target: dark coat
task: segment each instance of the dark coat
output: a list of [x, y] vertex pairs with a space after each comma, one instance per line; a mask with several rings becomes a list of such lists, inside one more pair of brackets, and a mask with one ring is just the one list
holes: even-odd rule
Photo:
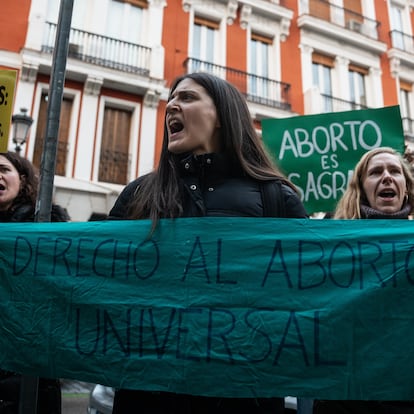
[[[237, 167], [228, 162], [223, 156], [216, 154], [208, 154], [200, 156], [188, 156], [179, 161], [183, 199], [183, 217], [200, 217], [204, 216], [227, 217], [259, 217], [268, 216], [273, 214], [265, 214], [263, 194], [261, 183], [247, 176]], [[188, 395], [181, 395], [164, 392], [155, 392], [128, 390], [116, 390], [113, 414], [119, 414], [136, 410], [143, 414], [238, 414], [242, 412], [248, 412], [252, 414], [282, 414], [284, 410], [284, 398], [261, 398], [257, 399], [204, 397]], [[300, 200], [294, 190], [285, 184], [281, 184], [277, 193], [282, 196], [283, 209], [278, 207], [281, 201], [274, 200], [274, 217], [306, 218], [307, 214]], [[110, 219], [127, 219], [128, 204], [139, 189], [142, 177], [129, 184], [120, 195], [109, 215]]]
[[[0, 222], [34, 222], [34, 218], [35, 212], [34, 207], [29, 204], [22, 204], [11, 210], [3, 212], [0, 211]], [[58, 205], [52, 205], [51, 214], [51, 222], [63, 222], [70, 221], [70, 217], [67, 210]]]
[[[183, 197], [183, 217], [200, 217], [204, 216], [225, 217], [264, 217], [263, 198], [260, 182], [247, 176], [237, 167], [228, 162], [223, 156], [216, 154], [208, 154], [196, 157], [190, 156], [182, 159], [179, 164]], [[306, 218], [307, 214], [302, 203], [293, 189], [285, 184], [281, 184], [283, 211], [275, 212], [274, 217], [301, 218]], [[135, 192], [139, 190], [139, 185], [145, 177], [141, 177], [126, 186], [116, 201], [109, 214], [109, 219], [123, 219], [127, 218], [128, 205], [134, 196]], [[279, 205], [279, 201], [275, 200], [275, 206]]]
[[[19, 414], [20, 387], [21, 383], [21, 375], [0, 369], [0, 414]], [[40, 378], [38, 388], [38, 397], [37, 414], [61, 414], [61, 392], [60, 381], [57, 379], [52, 379]], [[22, 204], [11, 210], [4, 212], [0, 212], [0, 223], [34, 222], [34, 206], [27, 204]], [[53, 205], [51, 213], [51, 222], [58, 222], [69, 221], [70, 218], [66, 210], [58, 205]]]

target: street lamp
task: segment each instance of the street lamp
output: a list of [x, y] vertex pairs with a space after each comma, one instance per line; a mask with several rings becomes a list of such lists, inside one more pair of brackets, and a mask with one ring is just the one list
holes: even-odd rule
[[27, 115], [27, 108], [20, 108], [21, 114], [16, 114], [12, 116], [13, 132], [13, 142], [15, 145], [15, 151], [19, 154], [21, 150], [21, 146], [26, 142], [30, 128], [33, 122], [33, 118]]

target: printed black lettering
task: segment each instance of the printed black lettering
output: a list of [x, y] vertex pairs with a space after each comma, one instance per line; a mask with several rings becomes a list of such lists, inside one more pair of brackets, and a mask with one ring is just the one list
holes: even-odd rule
[[200, 241], [200, 237], [197, 236], [192, 248], [190, 255], [184, 270], [184, 274], [182, 278], [183, 283], [185, 281], [190, 270], [191, 269], [201, 269], [204, 273], [207, 283], [211, 283], [206, 262], [206, 260], [202, 245]]
[[[213, 338], [219, 338], [223, 344], [224, 348], [227, 353], [229, 362], [234, 363], [232, 352], [228, 344], [228, 341], [226, 337], [228, 335], [234, 330], [236, 318], [232, 312], [226, 309], [211, 308], [209, 311], [208, 334], [207, 341], [207, 362], [211, 361], [211, 357], [213, 346], [212, 347]], [[219, 331], [216, 331], [215, 325], [214, 314], [221, 314], [221, 317], [228, 316], [231, 321], [225, 325], [228, 327], [226, 327]]]
[[[306, 350], [302, 333], [301, 333], [299, 324], [296, 317], [296, 313], [294, 311], [290, 311], [290, 315], [284, 332], [274, 359], [273, 365], [278, 365], [282, 352], [286, 348], [293, 349], [297, 349], [301, 351], [305, 365], [308, 366], [310, 365]], [[294, 329], [294, 333], [296, 334], [297, 340], [296, 342], [288, 343], [287, 340], [290, 328], [293, 323]]]
[[[283, 274], [287, 282], [288, 287], [292, 289], [293, 285], [287, 267], [284, 257], [283, 252], [281, 240], [276, 240], [270, 260], [261, 285], [263, 287], [266, 285], [267, 279], [270, 273]], [[278, 267], [274, 268], [275, 259], [277, 259], [277, 266]]]

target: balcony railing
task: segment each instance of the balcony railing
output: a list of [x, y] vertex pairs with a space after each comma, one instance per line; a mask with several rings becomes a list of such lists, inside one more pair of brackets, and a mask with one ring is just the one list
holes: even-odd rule
[[399, 49], [409, 53], [414, 53], [414, 37], [405, 33], [404, 33], [400, 31], [394, 30], [390, 32], [390, 35], [393, 49], [394, 48]]
[[322, 106], [323, 112], [337, 112], [353, 110], [366, 109], [368, 107], [364, 104], [345, 100], [331, 96], [332, 95], [321, 94], [322, 100]]
[[117, 184], [126, 184], [127, 180], [127, 174], [129, 163], [129, 157], [127, 153], [120, 151], [104, 149], [101, 152], [100, 160], [99, 175], [98, 180], [101, 182], [105, 182]]
[[286, 83], [259, 76], [232, 68], [217, 65], [209, 62], [203, 61], [193, 58], [187, 58], [184, 63], [187, 73], [200, 72], [206, 72], [211, 73], [225, 79], [239, 89], [239, 91], [245, 95], [248, 101], [284, 110], [291, 110], [291, 105], [289, 95], [290, 85]]
[[[97, 34], [72, 28], [70, 31], [68, 56], [88, 63], [125, 72], [140, 74], [146, 76], [150, 73], [151, 48], [144, 46]], [[47, 21], [42, 46], [42, 52], [52, 53], [54, 48], [56, 33], [56, 24]]]
[[309, 15], [341, 26], [353, 31], [374, 39], [378, 39], [378, 29], [381, 22], [367, 17], [354, 11], [347, 9], [324, 0], [320, 0], [317, 1], [310, 2]]

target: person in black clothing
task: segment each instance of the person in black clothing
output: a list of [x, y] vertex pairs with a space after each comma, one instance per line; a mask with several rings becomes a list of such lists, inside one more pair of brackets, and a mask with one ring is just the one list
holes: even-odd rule
[[[0, 153], [0, 223], [23, 222], [34, 222], [35, 206], [38, 188], [38, 176], [35, 168], [28, 160], [12, 152]], [[0, 369], [0, 414], [19, 414], [19, 400], [21, 375]], [[39, 378], [37, 414], [61, 414], [61, 393], [60, 380]], [[67, 211], [58, 205], [54, 205], [51, 214], [51, 221], [61, 222], [70, 220]]]
[[[355, 167], [353, 175], [346, 190], [339, 201], [334, 214], [334, 219], [408, 219], [414, 210], [414, 179], [411, 173], [411, 168], [399, 153], [390, 147], [379, 147], [365, 153]], [[348, 400], [314, 400], [314, 414], [414, 414], [414, 401], [370, 401]]]
[[[173, 82], [166, 108], [164, 135], [159, 164], [156, 170], [133, 181], [121, 193], [109, 214], [109, 219], [151, 219], [155, 228], [159, 219], [168, 218], [216, 216], [227, 217], [261, 217], [265, 216], [299, 218], [307, 218], [307, 214], [295, 188], [272, 162], [255, 130], [245, 99], [237, 89], [226, 81], [207, 73], [195, 73], [182, 76]], [[187, 414], [194, 413], [229, 414], [245, 412], [252, 414], [280, 414], [284, 412], [284, 398], [224, 398], [186, 395], [154, 390], [154, 392], [121, 389], [116, 391], [113, 410], [114, 414], [127, 413], [132, 410], [145, 414]], [[273, 186], [271, 191], [267, 191], [268, 185]]]
[[[0, 222], [34, 222], [35, 208], [39, 182], [37, 172], [34, 166], [26, 159], [13, 152], [0, 153]], [[51, 222], [63, 222], [70, 221], [70, 217], [66, 210], [59, 205], [53, 204], [51, 212]]]

